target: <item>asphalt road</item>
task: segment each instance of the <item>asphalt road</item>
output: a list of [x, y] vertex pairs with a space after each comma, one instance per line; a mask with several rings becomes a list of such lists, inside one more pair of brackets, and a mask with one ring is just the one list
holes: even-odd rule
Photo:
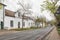
[[49, 30], [53, 27], [46, 27], [48, 28], [43, 28], [34, 30], [22, 31], [16, 33], [12, 33], [3, 35], [0, 36], [0, 40], [36, 40], [41, 37], [49, 31], [51, 31]]

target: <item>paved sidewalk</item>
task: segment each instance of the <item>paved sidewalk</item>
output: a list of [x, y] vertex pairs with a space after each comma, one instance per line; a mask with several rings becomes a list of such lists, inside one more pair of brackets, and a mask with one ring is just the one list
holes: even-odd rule
[[57, 31], [56, 26], [54, 29], [44, 40], [60, 40], [60, 37]]
[[19, 32], [17, 31], [12, 31], [4, 30], [0, 30], [0, 35], [2, 35], [14, 33]]

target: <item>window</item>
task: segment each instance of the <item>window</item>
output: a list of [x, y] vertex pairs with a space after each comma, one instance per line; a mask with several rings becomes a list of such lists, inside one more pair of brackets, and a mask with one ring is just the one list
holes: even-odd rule
[[20, 17], [20, 11], [18, 14], [18, 17]]
[[13, 27], [13, 21], [11, 19], [10, 24], [10, 26]]
[[20, 28], [20, 22], [18, 22], [18, 28]]
[[31, 24], [32, 26], [32, 23]]
[[30, 23], [29, 24], [30, 26]]
[[23, 26], [25, 26], [25, 22], [23, 22]]

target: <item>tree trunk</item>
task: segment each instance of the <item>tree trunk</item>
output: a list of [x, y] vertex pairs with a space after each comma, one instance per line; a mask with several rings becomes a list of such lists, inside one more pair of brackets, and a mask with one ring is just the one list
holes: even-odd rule
[[42, 28], [43, 26], [43, 19], [42, 21]]
[[23, 24], [24, 18], [24, 13], [22, 16], [22, 28], [23, 30], [23, 26], [24, 22]]

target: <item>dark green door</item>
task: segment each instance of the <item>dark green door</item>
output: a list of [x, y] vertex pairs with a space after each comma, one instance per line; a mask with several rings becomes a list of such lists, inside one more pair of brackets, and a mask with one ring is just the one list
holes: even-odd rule
[[20, 22], [18, 22], [18, 28], [20, 28]]
[[5, 29], [2, 27], [4, 26], [3, 22], [1, 22], [1, 29]]

